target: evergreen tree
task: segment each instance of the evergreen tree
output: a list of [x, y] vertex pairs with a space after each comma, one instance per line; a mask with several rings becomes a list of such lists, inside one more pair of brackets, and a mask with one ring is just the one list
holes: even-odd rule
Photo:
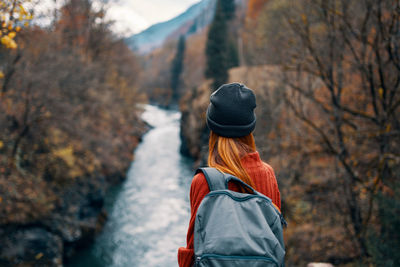
[[229, 21], [234, 18], [235, 10], [235, 5], [234, 0], [218, 0], [214, 18], [209, 30], [206, 47], [206, 54], [207, 62], [205, 74], [207, 78], [213, 79], [213, 90], [215, 90], [221, 85], [227, 82], [228, 78], [228, 69], [238, 65], [238, 61], [237, 50], [229, 30]]
[[371, 228], [369, 235], [369, 251], [376, 266], [400, 266], [400, 216], [398, 216], [400, 213], [400, 183], [397, 181], [389, 183], [390, 186], [387, 193], [380, 192], [377, 197], [377, 206], [379, 214], [378, 219], [380, 223], [380, 226], [375, 228]]
[[226, 20], [230, 20], [234, 17], [235, 11], [235, 1], [233, 0], [218, 0], [218, 3], [219, 1], [224, 15], [226, 19]]
[[178, 101], [179, 97], [179, 88], [181, 80], [181, 75], [183, 68], [183, 64], [185, 48], [185, 39], [183, 35], [181, 35], [178, 42], [176, 55], [172, 62], [171, 71], [171, 88], [173, 93], [173, 97], [172, 101]]

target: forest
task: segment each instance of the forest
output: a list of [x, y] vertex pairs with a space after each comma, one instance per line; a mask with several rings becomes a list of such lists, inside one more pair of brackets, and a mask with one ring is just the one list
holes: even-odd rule
[[[400, 0], [212, 0], [214, 14], [208, 26], [185, 24], [161, 45], [146, 53], [130, 49], [125, 40], [111, 31], [112, 22], [106, 19], [106, 5], [96, 5], [90, 0], [67, 0], [49, 16], [51, 23], [45, 27], [33, 23], [35, 17], [30, 0], [0, 0], [0, 245], [0, 266], [62, 266], [76, 251], [92, 242], [107, 220], [104, 199], [110, 187], [124, 181], [134, 150], [150, 127], [140, 119], [141, 104], [148, 103], [181, 111], [181, 153], [195, 160], [193, 169], [206, 163], [208, 134], [205, 119], [210, 94], [223, 84], [229, 82], [240, 82], [253, 89], [257, 97], [257, 126], [254, 134], [259, 153], [275, 170], [282, 198], [282, 212], [289, 225], [284, 231], [287, 266], [305, 266], [310, 262], [326, 262], [338, 266], [400, 266], [400, 260], [400, 51]], [[28, 245], [33, 236], [37, 245]]]
[[[135, 90], [136, 78], [133, 74], [138, 68], [137, 60], [121, 39], [117, 39], [110, 31], [102, 10], [93, 10], [90, 1], [69, 1], [55, 14], [51, 24], [45, 29], [31, 23], [33, 15], [25, 6], [31, 1], [0, 1], [1, 22], [0, 81], [1, 94], [0, 99], [0, 242], [9, 249], [0, 249], [0, 266], [14, 266], [19, 264], [49, 266], [61, 264], [64, 257], [92, 238], [106, 218], [102, 211], [105, 193], [108, 187], [122, 180], [132, 158], [132, 151], [147, 128], [139, 119], [139, 111], [135, 104], [144, 101], [144, 96]], [[37, 245], [21, 252], [16, 248], [29, 241], [30, 235], [35, 237]]]
[[[198, 159], [198, 164], [205, 164], [208, 133], [204, 123], [209, 94], [225, 82], [242, 82], [255, 91], [257, 96], [257, 112], [256, 142], [263, 159], [274, 167], [283, 198], [283, 213], [288, 220], [285, 238], [287, 249], [287, 261], [290, 266], [304, 266], [311, 261], [322, 261], [344, 266], [372, 265], [381, 266], [397, 266], [399, 262], [399, 181], [399, 88], [400, 84], [399, 53], [399, 1], [265, 1], [249, 0], [245, 9], [231, 1], [218, 1], [214, 19], [208, 30], [187, 38], [181, 81], [182, 98], [180, 107], [183, 113], [181, 129], [184, 137], [182, 151]], [[203, 49], [193, 50], [194, 43], [199, 48], [200, 39]], [[205, 57], [197, 53], [205, 51]], [[203, 73], [199, 74], [199, 63]]]

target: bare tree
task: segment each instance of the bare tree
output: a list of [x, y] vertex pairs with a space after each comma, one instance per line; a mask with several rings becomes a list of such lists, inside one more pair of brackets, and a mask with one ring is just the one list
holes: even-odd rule
[[287, 24], [292, 31], [290, 35], [292, 46], [289, 50], [290, 61], [280, 62], [286, 71], [285, 82], [289, 88], [286, 92], [286, 101], [296, 116], [318, 135], [317, 141], [324, 149], [326, 153], [334, 157], [339, 164], [345, 209], [353, 228], [351, 232], [358, 245], [362, 256], [368, 256], [366, 234], [371, 217], [376, 211], [379, 215], [381, 207], [374, 205], [376, 194], [392, 185], [398, 174], [393, 170], [400, 160], [399, 148], [400, 127], [399, 118], [400, 96], [400, 47], [400, 1], [381, 1], [311, 0], [292, 4], [293, 9], [286, 12]]

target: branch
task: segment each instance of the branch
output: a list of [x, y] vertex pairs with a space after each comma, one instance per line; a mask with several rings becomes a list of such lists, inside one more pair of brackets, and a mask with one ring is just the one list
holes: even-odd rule
[[335, 155], [338, 155], [338, 153], [334, 147], [333, 146], [326, 134], [324, 133], [322, 129], [317, 126], [314, 122], [308, 119], [302, 114], [298, 111], [292, 102], [286, 97], [284, 97], [285, 102], [286, 102], [293, 111], [296, 116], [308, 125], [319, 134], [322, 138], [322, 139], [327, 146], [330, 152]]
[[21, 58], [22, 56], [19, 50], [18, 51], [17, 55], [15, 58], [12, 63], [11, 67], [6, 73], [4, 78], [4, 82], [2, 88], [1, 94], [0, 95], [0, 99], [6, 93], [8, 89], [8, 85], [15, 71], [15, 66]]

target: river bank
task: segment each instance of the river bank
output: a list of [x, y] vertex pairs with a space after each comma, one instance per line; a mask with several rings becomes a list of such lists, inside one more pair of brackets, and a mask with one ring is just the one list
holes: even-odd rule
[[[0, 204], [1, 208], [0, 227], [0, 266], [61, 266], [79, 250], [92, 242], [104, 225], [108, 216], [104, 207], [106, 194], [112, 186], [121, 183], [126, 177], [126, 172], [132, 159], [131, 155], [126, 158], [125, 154], [132, 155], [132, 151], [136, 148], [149, 128], [140, 118], [140, 110], [133, 110], [139, 114], [131, 117], [129, 129], [129, 134], [121, 139], [117, 136], [106, 142], [119, 143], [114, 147], [121, 155], [113, 151], [115, 157], [94, 157], [92, 163], [88, 153], [78, 146], [70, 146], [53, 154], [57, 155], [57, 172], [45, 171], [39, 171], [30, 166], [29, 173], [23, 170], [19, 172], [6, 174], [0, 177]], [[83, 169], [83, 163], [86, 170], [79, 173], [70, 171], [79, 167]], [[110, 161], [99, 162], [98, 158]], [[86, 164], [92, 164], [96, 167], [91, 167]], [[90, 152], [96, 154], [95, 150]]]

